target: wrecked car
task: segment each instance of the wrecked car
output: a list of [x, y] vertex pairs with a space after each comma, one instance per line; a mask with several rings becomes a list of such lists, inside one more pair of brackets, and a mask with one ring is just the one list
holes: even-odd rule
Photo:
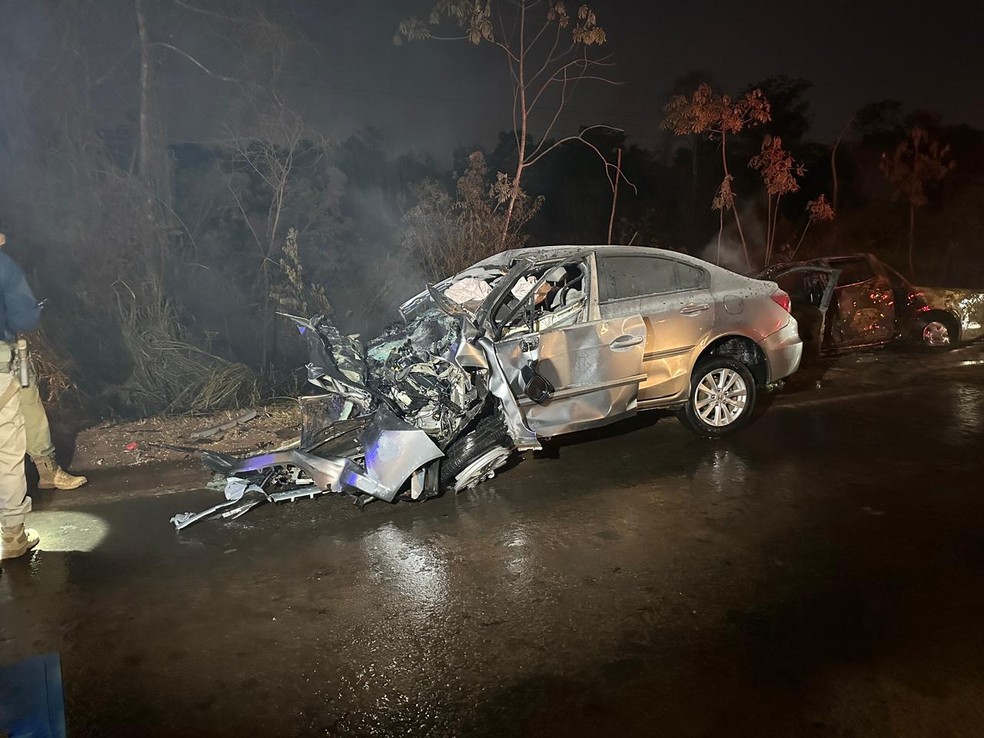
[[344, 336], [326, 319], [291, 316], [309, 347], [308, 380], [324, 393], [302, 398], [302, 435], [296, 447], [242, 460], [207, 452], [205, 463], [226, 480], [227, 501], [213, 512], [230, 517], [261, 499], [281, 501], [333, 491], [351, 494], [359, 501], [425, 498], [466, 489], [491, 476], [515, 453], [539, 448], [542, 439], [608, 424], [648, 409], [677, 409], [679, 419], [696, 433], [713, 438], [736, 431], [749, 419], [759, 388], [796, 372], [803, 348], [788, 296], [775, 283], [749, 278], [683, 254], [651, 248], [608, 246], [554, 246], [499, 253], [419, 293], [399, 307], [403, 319], [363, 345], [356, 336]]
[[796, 318], [808, 353], [834, 353], [857, 348], [868, 348], [900, 341], [908, 341], [933, 349], [945, 348], [980, 338], [984, 333], [984, 291], [914, 286], [895, 270], [869, 252], [800, 262], [775, 264], [760, 272], [757, 277], [777, 282], [791, 297], [793, 314]]

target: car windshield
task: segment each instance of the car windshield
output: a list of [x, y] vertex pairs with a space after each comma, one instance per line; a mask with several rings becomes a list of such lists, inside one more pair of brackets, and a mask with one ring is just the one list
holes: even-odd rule
[[[399, 309], [405, 320], [411, 320], [432, 307], [439, 306], [447, 312], [458, 312], [458, 305], [461, 311], [473, 317], [478, 309], [507, 271], [506, 266], [493, 264], [484, 266], [472, 266], [455, 275], [430, 286], [407, 301]], [[438, 299], [434, 300], [437, 292]]]

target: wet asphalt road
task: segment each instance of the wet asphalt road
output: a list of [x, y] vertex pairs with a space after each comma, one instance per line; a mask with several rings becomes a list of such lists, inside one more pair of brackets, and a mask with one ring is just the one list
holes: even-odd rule
[[354, 506], [339, 497], [257, 509], [232, 523], [205, 522], [176, 535], [167, 520], [176, 511], [203, 509], [217, 494], [193, 489], [206, 477], [196, 466], [96, 474], [86, 491], [38, 496], [33, 523], [42, 532], [44, 549], [28, 562], [7, 563], [0, 579], [0, 664], [52, 650], [61, 655], [70, 736], [231, 736], [356, 735], [975, 736], [984, 734], [984, 373], [977, 349], [927, 365], [920, 356], [873, 355], [801, 380], [777, 396], [751, 427], [725, 442], [699, 441], [672, 418], [641, 418], [611, 431], [579, 437], [521, 463], [473, 491], [420, 504]]

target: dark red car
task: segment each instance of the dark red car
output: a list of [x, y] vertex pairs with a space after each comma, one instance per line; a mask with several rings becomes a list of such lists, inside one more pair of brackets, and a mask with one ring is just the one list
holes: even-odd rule
[[930, 348], [944, 348], [981, 337], [984, 333], [984, 292], [974, 290], [918, 287], [913, 285], [899, 273], [870, 253], [862, 253], [771, 265], [758, 274], [758, 278], [775, 282], [791, 296], [793, 314], [799, 323], [805, 353], [817, 354], [884, 345], [896, 341], [909, 340]]

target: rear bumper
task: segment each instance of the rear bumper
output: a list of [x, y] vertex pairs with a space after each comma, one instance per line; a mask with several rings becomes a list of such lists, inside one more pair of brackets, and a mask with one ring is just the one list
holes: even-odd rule
[[786, 326], [768, 336], [762, 341], [761, 346], [767, 358], [768, 368], [768, 382], [772, 383], [791, 375], [798, 370], [802, 358], [803, 344], [800, 338], [796, 320], [792, 316]]

